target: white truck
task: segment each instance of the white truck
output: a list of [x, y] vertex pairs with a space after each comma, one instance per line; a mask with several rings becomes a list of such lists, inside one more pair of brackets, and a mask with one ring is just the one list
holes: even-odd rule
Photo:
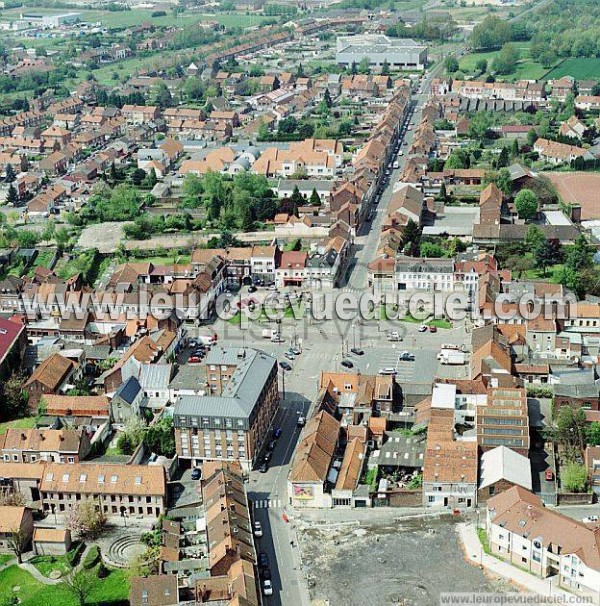
[[277, 330], [275, 329], [263, 329], [262, 332], [262, 338], [269, 339], [270, 339], [275, 336], [277, 336]]
[[442, 353], [441, 364], [446, 365], [464, 365], [466, 360], [464, 352], [453, 350], [447, 350], [446, 352]]
[[200, 343], [204, 345], [214, 345], [217, 341], [217, 337], [216, 333], [211, 334], [213, 335], [199, 335], [196, 340]]
[[399, 162], [397, 159], [395, 162], [394, 160], [393, 167], [394, 169], [398, 169], [399, 167]]

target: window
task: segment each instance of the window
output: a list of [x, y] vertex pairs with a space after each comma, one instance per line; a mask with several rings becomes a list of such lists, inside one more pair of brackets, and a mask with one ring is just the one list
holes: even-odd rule
[[428, 496], [428, 502], [431, 503], [435, 502], [435, 497], [433, 496]]

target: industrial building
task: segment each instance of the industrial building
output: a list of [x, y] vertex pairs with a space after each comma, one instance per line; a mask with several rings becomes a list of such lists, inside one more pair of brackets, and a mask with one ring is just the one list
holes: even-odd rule
[[336, 51], [336, 60], [339, 65], [351, 65], [354, 61], [357, 65], [364, 57], [368, 58], [371, 67], [380, 67], [387, 61], [390, 69], [411, 70], [424, 70], [427, 62], [427, 47], [418, 43], [411, 39], [394, 39], [384, 35], [372, 34], [351, 36], [342, 36], [337, 38]]

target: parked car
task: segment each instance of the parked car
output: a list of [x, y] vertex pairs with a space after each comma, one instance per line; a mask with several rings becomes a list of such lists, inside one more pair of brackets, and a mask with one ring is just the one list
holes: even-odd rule
[[360, 356], [361, 356], [364, 354], [364, 350], [363, 350], [359, 348], [353, 348], [349, 351], [354, 354]]
[[402, 352], [399, 357], [399, 360], [404, 361], [415, 361], [415, 357], [414, 355], [407, 352]]
[[387, 339], [389, 341], [402, 341], [402, 337], [398, 331], [392, 331], [388, 334]]
[[291, 365], [287, 362], [283, 361], [280, 362], [280, 367], [284, 370], [289, 371], [293, 370], [292, 369]]
[[306, 418], [303, 416], [299, 416], [297, 422], [297, 426], [300, 427], [304, 427], [304, 426], [306, 423]]
[[260, 577], [265, 580], [270, 580], [272, 577], [271, 572], [269, 568], [265, 568], [259, 570]]
[[253, 293], [257, 291], [257, 287], [254, 285], [252, 285], [248, 287], [248, 291], [249, 293]]
[[425, 325], [420, 325], [418, 329], [418, 332], [422, 333], [427, 331], [427, 326]]
[[294, 354], [290, 353], [291, 352], [286, 352], [284, 355], [287, 359], [292, 361], [296, 359], [295, 358]]
[[553, 481], [554, 479], [554, 474], [552, 469], [547, 469], [545, 473], [545, 480], [548, 481]]
[[259, 472], [262, 473], [266, 473], [268, 470], [268, 463], [264, 462], [260, 465], [259, 470]]
[[393, 367], [384, 367], [379, 370], [379, 374], [382, 375], [393, 375], [397, 374], [395, 368]]
[[201, 479], [202, 475], [201, 469], [197, 468], [194, 468], [192, 471], [191, 475], [191, 479], [196, 481]]
[[263, 461], [267, 463], [269, 463], [272, 457], [272, 451], [268, 451], [264, 454], [263, 459]]
[[254, 536], [258, 538], [262, 537], [263, 535], [262, 525], [261, 525], [260, 521], [255, 521], [253, 527]]
[[273, 588], [271, 580], [264, 580], [263, 583], [263, 591], [264, 595], [269, 596], [273, 594]]
[[429, 332], [432, 333], [436, 333], [437, 331], [437, 327], [435, 326], [429, 326]]
[[264, 569], [269, 567], [269, 559], [267, 554], [261, 551], [258, 555], [258, 565], [259, 567]]
[[192, 356], [188, 359], [188, 363], [193, 364], [199, 363], [201, 362], [201, 358], [198, 356]]
[[281, 427], [275, 427], [273, 430], [273, 436], [276, 440], [277, 439], [281, 436], [283, 431]]
[[277, 442], [276, 440], [271, 440], [267, 446], [268, 451], [272, 451], [276, 448]]
[[341, 363], [341, 365], [349, 369], [353, 368], [354, 366], [354, 364], [349, 360], [343, 360]]
[[303, 352], [297, 348], [291, 348], [288, 350], [296, 356], [300, 355]]
[[596, 515], [591, 515], [582, 519], [583, 523], [588, 524], [594, 524], [598, 522], [599, 521], [599, 517]]

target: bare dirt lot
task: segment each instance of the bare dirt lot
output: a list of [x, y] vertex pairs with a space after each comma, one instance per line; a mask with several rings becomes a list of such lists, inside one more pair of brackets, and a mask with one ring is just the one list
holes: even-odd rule
[[550, 179], [556, 188], [563, 201], [568, 204], [576, 203], [581, 205], [582, 209], [582, 220], [600, 219], [600, 174], [596, 173], [582, 172], [557, 172], [555, 173], [545, 173]]
[[466, 563], [454, 526], [456, 522], [448, 516], [441, 519], [414, 519], [391, 523], [364, 523], [360, 525], [307, 526], [298, 533], [311, 590], [311, 598], [317, 603], [327, 599], [330, 606], [398, 605], [407, 606], [438, 606], [440, 592], [495, 592], [515, 591], [506, 581], [488, 578], [480, 569]]

